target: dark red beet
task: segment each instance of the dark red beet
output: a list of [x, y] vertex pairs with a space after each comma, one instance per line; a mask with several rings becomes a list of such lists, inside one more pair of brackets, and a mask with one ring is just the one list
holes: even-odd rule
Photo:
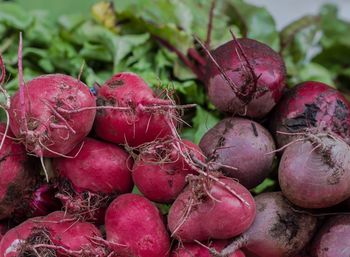
[[346, 215], [341, 215], [339, 216], [331, 217], [321, 228], [317, 233], [315, 238], [312, 244], [312, 257], [346, 257], [350, 256], [350, 216]]
[[276, 138], [278, 147], [282, 147], [295, 139], [298, 135], [287, 135], [279, 132], [295, 133], [302, 132], [309, 129], [319, 132], [332, 132], [340, 136], [349, 144], [350, 142], [350, 104], [339, 91], [321, 82], [308, 81], [300, 84], [288, 91], [283, 97], [275, 109], [272, 117], [270, 126]]
[[117, 256], [154, 257], [167, 257], [170, 253], [170, 239], [163, 221], [163, 219], [158, 209], [148, 200], [140, 195], [132, 194], [125, 194], [116, 198], [109, 206], [106, 213], [105, 222], [106, 236]]
[[248, 117], [257, 118], [265, 116], [275, 105], [279, 100], [286, 83], [286, 72], [283, 59], [272, 49], [268, 46], [252, 39], [244, 38], [232, 40], [211, 51], [212, 56], [232, 83], [233, 89], [212, 60], [208, 58], [206, 69], [206, 83], [208, 90], [208, 96], [211, 101], [220, 111], [234, 113], [245, 113]]
[[[253, 188], [263, 181], [271, 170], [273, 161], [275, 156], [274, 152], [275, 146], [273, 139], [267, 130], [257, 123], [248, 119], [238, 118], [225, 118], [205, 134], [201, 140], [199, 145], [210, 162], [217, 163], [213, 166], [221, 169], [225, 175], [237, 179], [243, 185], [248, 188]], [[220, 164], [227, 165], [221, 168]]]
[[300, 212], [295, 211], [295, 207], [291, 205], [287, 199], [283, 196], [281, 192], [274, 192], [270, 193], [263, 193], [255, 197], [257, 210], [257, 214], [254, 222], [250, 228], [240, 236], [234, 239], [233, 243], [216, 256], [226, 256], [232, 252], [243, 247], [253, 254], [248, 256], [271, 257], [293, 257], [299, 253], [311, 239], [316, 228], [316, 217]]
[[122, 144], [126, 144], [130, 146], [138, 146], [144, 143], [153, 141], [157, 139], [172, 135], [172, 132], [174, 120], [172, 116], [175, 110], [169, 110], [168, 107], [174, 104], [169, 100], [165, 100], [158, 98], [144, 80], [134, 73], [124, 72], [115, 75], [107, 81], [98, 89], [97, 96], [97, 105], [101, 108], [105, 107], [107, 108], [98, 110], [94, 126], [97, 136], [105, 140], [115, 143]]
[[296, 142], [286, 148], [282, 156], [279, 167], [279, 182], [283, 193], [293, 203], [301, 207], [308, 208], [323, 208], [335, 205], [350, 197], [350, 146], [333, 136], [329, 135], [314, 135], [310, 134], [302, 141]]
[[[23, 146], [12, 139], [6, 138], [0, 150], [0, 219], [3, 219], [11, 216], [11, 215], [19, 205], [21, 205], [24, 198], [31, 194], [35, 187], [38, 178], [36, 161], [28, 157]], [[1, 139], [5, 130], [5, 124], [1, 123], [0, 127]], [[9, 132], [7, 136], [13, 137], [13, 134]]]
[[[153, 143], [148, 146], [141, 149], [140, 154], [135, 162], [132, 173], [133, 179], [135, 184], [142, 194], [150, 200], [163, 203], [168, 203], [174, 201], [180, 192], [182, 191], [186, 184], [185, 178], [189, 174], [194, 174], [195, 172], [186, 162], [183, 157], [174, 145], [175, 141], [172, 139]], [[186, 140], [182, 140], [183, 154], [193, 155], [199, 160], [204, 161], [204, 158], [198, 146], [191, 142]]]
[[[173, 250], [170, 257], [213, 257], [208, 249], [208, 247], [212, 247], [218, 251], [222, 250], [227, 244], [228, 242], [225, 240], [217, 240], [206, 244], [207, 246], [205, 247], [197, 243], [186, 243]], [[241, 250], [237, 250], [237, 251], [233, 253], [226, 257], [245, 257], [245, 255]]]
[[206, 241], [210, 239], [228, 239], [238, 235], [247, 230], [254, 220], [256, 211], [254, 200], [249, 191], [235, 180], [223, 176], [218, 178], [218, 182], [205, 177], [195, 177], [177, 198], [170, 208], [168, 216], [168, 226], [173, 236], [182, 242]]
[[90, 138], [85, 138], [83, 142], [84, 144], [82, 148], [78, 146], [69, 154], [77, 156], [71, 159], [61, 157], [53, 159], [53, 167], [59, 176], [59, 192], [58, 196], [65, 206], [68, 212], [84, 216], [89, 219], [95, 218], [95, 212], [98, 213], [100, 208], [106, 208], [112, 199], [118, 194], [127, 193], [132, 191], [133, 185], [131, 174], [132, 160], [127, 152], [118, 146], [105, 142]]

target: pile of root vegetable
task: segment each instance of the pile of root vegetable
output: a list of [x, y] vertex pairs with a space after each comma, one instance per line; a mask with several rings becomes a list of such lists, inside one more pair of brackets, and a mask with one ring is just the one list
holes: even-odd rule
[[[5, 60], [0, 54], [0, 92], [4, 100], [0, 106], [5, 118], [0, 127], [0, 256], [7, 257], [215, 257], [350, 257], [350, 251], [350, 164], [350, 104], [344, 93], [325, 83], [309, 80], [288, 88], [287, 66], [283, 57], [267, 44], [247, 37], [238, 37], [230, 30], [231, 39], [215, 48], [210, 47], [210, 34], [205, 43], [195, 36], [196, 46], [185, 55], [170, 42], [154, 34], [155, 41], [167, 51], [172, 51], [201, 85], [221, 118], [217, 124], [203, 133], [198, 145], [183, 137], [190, 112], [198, 107], [196, 102], [182, 102], [176, 91], [162, 87], [151, 87], [141, 75], [127, 70], [117, 72], [102, 83], [84, 84], [82, 77], [84, 66], [76, 77], [61, 73], [42, 74], [25, 81], [26, 64], [23, 60], [25, 37], [20, 32], [17, 56], [18, 91], [9, 93], [6, 86], [8, 79]], [[279, 182], [270, 188], [265, 186], [268, 180]], [[216, 6], [212, 3], [210, 17]]]

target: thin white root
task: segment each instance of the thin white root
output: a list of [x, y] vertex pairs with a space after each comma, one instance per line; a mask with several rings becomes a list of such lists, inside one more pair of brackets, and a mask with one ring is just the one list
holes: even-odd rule
[[1, 140], [0, 147], [0, 151], [2, 148], [4, 143], [7, 136], [7, 135], [9, 128], [9, 122], [10, 124], [9, 118], [9, 114], [8, 112], [4, 107], [0, 106], [0, 108], [1, 108], [5, 111], [6, 117], [6, 125], [5, 130], [3, 134], [3, 136]]
[[46, 180], [49, 184], [49, 178], [47, 169], [46, 169], [43, 156], [41, 154], [40, 159], [41, 163], [46, 179]]

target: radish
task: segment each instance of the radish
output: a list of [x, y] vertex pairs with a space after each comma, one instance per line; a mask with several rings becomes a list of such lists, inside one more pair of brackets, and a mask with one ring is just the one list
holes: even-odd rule
[[234, 239], [232, 243], [219, 253], [214, 249], [211, 251], [217, 256], [226, 256], [240, 248], [246, 249], [253, 254], [260, 257], [293, 257], [299, 253], [311, 239], [316, 228], [317, 219], [313, 216], [302, 212], [298, 212], [280, 192], [272, 192], [270, 193], [263, 193], [255, 197], [257, 213], [254, 223], [248, 230], [238, 237]]
[[248, 188], [253, 188], [262, 182], [267, 176], [271, 170], [275, 154], [274, 155], [275, 145], [273, 139], [268, 131], [259, 124], [251, 120], [240, 118], [225, 118], [207, 132], [202, 138], [199, 145], [207, 157], [209, 162], [214, 163], [213, 168], [220, 168], [225, 175], [237, 179], [243, 185]]
[[217, 182], [208, 177], [198, 176], [193, 178], [189, 185], [177, 198], [170, 208], [168, 216], [168, 226], [173, 236], [181, 242], [205, 241], [211, 239], [228, 239], [238, 235], [247, 230], [254, 220], [256, 211], [254, 200], [249, 191], [244, 187], [234, 180], [226, 177], [218, 177]]
[[175, 125], [176, 106], [169, 100], [158, 98], [144, 80], [134, 73], [127, 72], [123, 72], [114, 75], [111, 79], [107, 80], [97, 91], [97, 104], [99, 108], [94, 125], [97, 136], [105, 140], [115, 143], [122, 144], [126, 144], [133, 147], [171, 135]]
[[[204, 245], [203, 245], [196, 243], [186, 243], [172, 251], [170, 257], [210, 257], [212, 256], [208, 248], [211, 247], [217, 250], [218, 251], [222, 250], [227, 244], [227, 240], [217, 240]], [[245, 257], [245, 255], [241, 250], [237, 250], [237, 251], [229, 255], [228, 257]]]
[[184, 155], [194, 156], [199, 160], [204, 161], [204, 158], [198, 146], [191, 142], [186, 140], [181, 140], [182, 154], [178, 151], [173, 138], [154, 142], [141, 148], [138, 156], [135, 162], [132, 173], [133, 179], [135, 184], [142, 194], [150, 200], [162, 203], [169, 203], [174, 201], [178, 194], [182, 191], [186, 184], [185, 178], [189, 174], [194, 174], [195, 172], [187, 163], [183, 156]]
[[67, 75], [59, 74], [54, 74], [39, 76], [30, 81], [25, 84], [23, 80], [22, 63], [22, 39], [20, 36], [20, 45], [18, 53], [19, 79], [19, 90], [11, 99], [11, 106], [9, 110], [10, 120], [10, 127], [15, 136], [23, 142], [28, 152], [41, 158], [63, 156], [70, 152], [76, 146], [77, 146], [90, 131], [92, 127], [96, 111], [96, 105], [95, 98], [86, 85], [79, 80]]
[[0, 244], [0, 256], [7, 257], [30, 256], [47, 256], [64, 257], [68, 256], [73, 257], [83, 256], [90, 257], [102, 257], [107, 256], [107, 250], [95, 242], [101, 238], [101, 233], [95, 226], [89, 223], [78, 221], [69, 216], [65, 216], [64, 212], [54, 212], [47, 216], [43, 217], [38, 217], [29, 219], [7, 232], [4, 236]]
[[112, 249], [117, 256], [153, 257], [165, 257], [170, 255], [170, 240], [161, 215], [157, 208], [148, 200], [140, 195], [132, 194], [125, 194], [116, 198], [110, 205], [107, 210], [105, 218], [105, 227], [107, 240], [111, 243]]
[[205, 68], [205, 83], [208, 90], [208, 96], [210, 100], [220, 111], [245, 115], [252, 118], [260, 118], [266, 115], [276, 104], [279, 100], [286, 83], [286, 70], [284, 62], [280, 55], [268, 46], [255, 40], [246, 38], [237, 39], [233, 36], [234, 39], [222, 45], [210, 52], [207, 49], [208, 59]]
[[90, 138], [84, 138], [82, 150], [78, 145], [69, 155], [77, 155], [74, 159], [61, 157], [53, 159], [53, 168], [59, 176], [59, 193], [57, 196], [62, 202], [69, 213], [76, 214], [87, 219], [96, 219], [98, 215], [103, 215], [103, 211], [116, 195], [131, 192], [133, 187], [132, 177], [131, 176], [132, 161], [129, 155], [121, 148], [115, 145]]
[[6, 125], [0, 122], [0, 132], [4, 139], [0, 153], [0, 220], [9, 217], [14, 213], [15, 209], [23, 203], [24, 198], [28, 197], [34, 189], [39, 175], [35, 173], [38, 171], [37, 166], [38, 166], [34, 159], [28, 157], [23, 146], [15, 141], [11, 132], [9, 131], [6, 136]]
[[314, 134], [308, 133], [304, 138], [297, 139], [296, 142], [288, 146], [285, 150], [282, 156], [279, 167], [279, 181], [283, 194], [292, 202], [296, 205], [307, 208], [323, 208], [335, 205], [345, 200], [350, 197], [350, 146], [346, 144], [343, 140], [329, 134]]
[[312, 244], [312, 257], [346, 257], [350, 256], [350, 216], [346, 215], [338, 215], [330, 218], [321, 228], [317, 233], [315, 238]]
[[339, 91], [321, 82], [307, 81], [294, 87], [286, 93], [280, 103], [275, 109], [269, 125], [275, 136], [279, 147], [286, 145], [298, 137], [298, 133], [307, 131], [316, 132], [332, 132], [343, 138], [344, 142], [350, 143], [350, 129], [348, 129], [350, 125], [350, 104]]

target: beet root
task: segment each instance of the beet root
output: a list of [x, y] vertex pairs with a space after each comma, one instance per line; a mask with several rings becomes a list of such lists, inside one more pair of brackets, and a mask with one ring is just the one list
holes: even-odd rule
[[172, 130], [175, 129], [175, 109], [169, 107], [174, 107], [173, 101], [158, 98], [147, 84], [136, 74], [127, 72], [123, 72], [115, 75], [107, 81], [98, 89], [97, 96], [97, 104], [100, 109], [98, 110], [94, 126], [97, 136], [107, 141], [120, 144], [126, 144], [133, 147], [172, 135]]
[[313, 241], [312, 246], [312, 257], [346, 257], [350, 256], [350, 249], [349, 245], [350, 239], [350, 216], [346, 215], [338, 215], [330, 218], [321, 228], [317, 233]]
[[69, 216], [65, 216], [64, 212], [54, 212], [47, 216], [31, 218], [8, 231], [4, 236], [0, 244], [0, 256], [9, 257], [42, 256], [47, 256], [64, 257], [68, 256], [75, 257], [81, 256], [88, 257], [102, 257], [107, 256], [107, 250], [93, 241], [94, 239], [98, 240], [102, 236], [99, 230], [92, 224], [84, 222], [80, 222]]
[[215, 256], [227, 256], [232, 252], [243, 247], [253, 254], [260, 257], [293, 257], [299, 253], [311, 239], [316, 228], [316, 217], [300, 212], [296, 212], [294, 208], [289, 202], [280, 192], [274, 192], [272, 193], [263, 193], [255, 197], [257, 210], [257, 214], [254, 222], [250, 228], [240, 236], [234, 239], [233, 243], [224, 249], [220, 254], [216, 253]]
[[211, 239], [227, 239], [238, 235], [248, 229], [255, 217], [255, 203], [253, 198], [248, 190], [237, 182], [232, 179], [225, 177], [219, 177], [217, 182], [205, 177], [194, 177], [187, 188], [180, 194], [170, 208], [168, 216], [168, 226], [173, 236], [182, 242], [205, 241]]
[[11, 107], [9, 111], [10, 119], [10, 127], [15, 136], [23, 141], [28, 152], [32, 153], [39, 157], [56, 157], [67, 154], [87, 136], [92, 127], [96, 111], [96, 105], [94, 97], [85, 84], [75, 78], [61, 74], [52, 74], [37, 77], [25, 84], [25, 98], [21, 100], [21, 93], [17, 92], [11, 99]]
[[62, 157], [53, 159], [53, 168], [57, 173], [59, 177], [59, 192], [57, 196], [62, 202], [69, 213], [77, 215], [88, 220], [95, 220], [100, 215], [104, 216], [102, 212], [116, 195], [131, 192], [133, 187], [133, 184], [130, 170], [132, 166], [132, 161], [129, 155], [121, 148], [112, 144], [90, 138], [84, 138], [82, 149], [78, 146], [69, 154], [77, 156], [72, 159]]
[[286, 72], [283, 59], [276, 52], [266, 45], [253, 39], [243, 38], [241, 39], [233, 40], [226, 43], [211, 52], [212, 57], [207, 61], [206, 70], [207, 75], [205, 79], [210, 101], [221, 111], [225, 112], [246, 114], [249, 117], [256, 118], [260, 118], [266, 115], [275, 105], [279, 100], [282, 94], [282, 91], [286, 84]]
[[319, 132], [332, 132], [344, 139], [349, 145], [350, 141], [350, 129], [348, 129], [350, 125], [350, 104], [340, 92], [321, 82], [308, 81], [297, 85], [287, 92], [276, 107], [270, 120], [270, 124], [271, 130], [276, 139], [278, 147], [282, 147], [286, 145], [297, 138], [299, 132], [304, 132], [308, 130]]
[[[28, 197], [34, 189], [38, 179], [38, 174], [37, 163], [33, 159], [28, 157], [23, 146], [9, 137], [13, 137], [12, 133], [9, 132], [0, 150], [0, 220], [11, 216], [15, 210], [17, 208], [23, 204], [23, 200]], [[6, 124], [0, 123], [0, 132], [2, 135], [5, 131]]]
[[[199, 146], [207, 157], [209, 162], [213, 162], [217, 168], [221, 168], [225, 175], [237, 179], [243, 185], [248, 188], [253, 188], [262, 182], [267, 176], [271, 170], [273, 161], [275, 156], [274, 152], [275, 146], [273, 139], [267, 130], [257, 123], [248, 119], [236, 118], [226, 118], [221, 121], [204, 135], [200, 142]], [[223, 163], [223, 167], [219, 166]]]
[[137, 187], [143, 195], [152, 201], [163, 203], [168, 203], [173, 202], [187, 184], [186, 179], [187, 174], [195, 174], [195, 172], [187, 163], [183, 156], [183, 155], [194, 156], [198, 159], [204, 161], [204, 158], [198, 146], [187, 140], [182, 140], [181, 144], [182, 150], [181, 154], [174, 145], [175, 140], [171, 138], [163, 141], [157, 141], [147, 146], [140, 149], [140, 153], [134, 164], [132, 174], [134, 182]]
[[333, 206], [350, 197], [350, 146], [343, 141], [331, 135], [308, 135], [303, 139], [298, 139], [302, 141], [294, 143], [286, 148], [282, 156], [279, 167], [279, 181], [283, 194], [292, 202], [298, 206], [306, 208], [323, 208]]
[[115, 199], [110, 205], [107, 210], [105, 218], [105, 222], [106, 236], [112, 247], [115, 254], [122, 256], [157, 257], [164, 257], [169, 256], [170, 250], [170, 239], [163, 221], [163, 219], [158, 209], [148, 200], [142, 196], [134, 194], [123, 194]]

